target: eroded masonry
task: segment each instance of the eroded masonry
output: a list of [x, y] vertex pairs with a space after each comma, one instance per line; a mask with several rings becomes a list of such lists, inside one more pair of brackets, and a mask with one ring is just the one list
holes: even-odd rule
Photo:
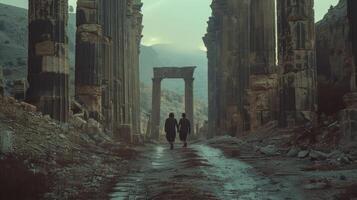
[[224, 134], [228, 133], [232, 135], [254, 129], [277, 117], [277, 89], [278, 81], [276, 61], [275, 40], [275, 0], [267, 0], [237, 1], [233, 0], [219, 1], [214, 0], [212, 4], [213, 15], [208, 22], [208, 34], [203, 38], [208, 50], [209, 96], [209, 124], [211, 133]]
[[68, 75], [69, 71], [68, 60], [68, 39], [67, 35], [68, 7], [68, 2], [65, 0], [29, 0], [29, 25], [28, 76], [29, 88], [27, 91], [27, 101], [36, 106], [41, 111], [60, 121], [67, 121], [69, 114]]
[[[101, 123], [108, 132], [117, 132], [124, 128], [128, 134], [139, 134], [140, 128], [139, 67], [139, 52], [142, 35], [142, 17], [141, 10], [142, 4], [140, 0], [77, 0], [77, 21], [75, 74], [75, 102], [71, 105], [80, 105], [85, 112], [85, 118], [92, 118]], [[70, 116], [70, 105], [68, 75], [68, 43], [67, 32], [68, 4], [67, 0], [30, 0], [29, 15], [29, 60], [28, 79], [30, 88], [27, 93], [27, 101], [37, 106], [39, 111], [61, 121], [66, 122]]]
[[89, 112], [89, 116], [103, 123], [106, 128], [115, 132], [128, 132], [139, 133], [140, 129], [139, 74], [139, 50], [141, 38], [142, 26], [141, 2], [129, 0], [125, 1], [107, 0], [84, 1], [80, 0], [77, 4], [77, 29], [76, 60], [76, 100], [83, 105]]
[[314, 20], [314, 0], [250, 0], [244, 1], [226, 0], [222, 1], [212, 0], [212, 15], [209, 19], [207, 33], [203, 39], [207, 47], [209, 83], [209, 114], [210, 136], [228, 134], [239, 136], [249, 131], [253, 131], [272, 121], [277, 121], [281, 127], [294, 127], [303, 125], [314, 126], [319, 119], [323, 120], [324, 116], [329, 115], [339, 116], [345, 136], [349, 140], [356, 138], [357, 129], [356, 106], [357, 101], [356, 86], [356, 18], [355, 12], [357, 4], [355, 0], [341, 0], [337, 6], [331, 8], [325, 18], [315, 25]]

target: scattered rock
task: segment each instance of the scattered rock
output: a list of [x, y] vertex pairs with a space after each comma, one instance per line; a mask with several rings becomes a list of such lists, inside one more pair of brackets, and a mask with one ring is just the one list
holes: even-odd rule
[[13, 149], [13, 132], [11, 131], [1, 131], [0, 134], [0, 153], [4, 154], [11, 153]]
[[324, 160], [328, 158], [329, 156], [329, 155], [323, 152], [318, 151], [314, 150], [313, 150], [311, 151], [310, 151], [309, 155], [312, 160]]
[[276, 146], [272, 145], [267, 145], [269, 146], [261, 147], [259, 150], [260, 152], [264, 154], [269, 156], [273, 156], [278, 154], [278, 148], [277, 150]]
[[315, 182], [307, 184], [304, 185], [304, 189], [309, 190], [318, 190], [325, 189], [329, 187], [329, 183], [325, 181], [320, 181], [322, 182]]
[[304, 151], [300, 151], [298, 154], [298, 158], [305, 158], [309, 155], [310, 151], [308, 150], [302, 150]]
[[300, 148], [295, 146], [293, 147], [288, 151], [287, 156], [290, 157], [295, 157], [299, 154], [300, 150]]
[[74, 127], [79, 128], [83, 128], [85, 127], [87, 123], [84, 119], [79, 116], [76, 116], [76, 115], [72, 117], [70, 122]]
[[87, 133], [90, 134], [102, 133], [101, 124], [95, 120], [91, 118], [90, 118], [87, 123], [86, 125], [86, 129], [85, 127]]

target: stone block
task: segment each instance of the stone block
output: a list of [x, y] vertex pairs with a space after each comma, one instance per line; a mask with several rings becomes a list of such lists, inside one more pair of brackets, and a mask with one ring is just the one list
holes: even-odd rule
[[357, 120], [355, 120], [357, 112], [357, 109], [353, 109], [349, 108], [351, 109], [345, 109], [339, 112], [339, 120], [341, 125], [341, 129], [343, 133], [342, 139], [341, 141], [342, 143], [349, 142], [357, 142]]
[[14, 99], [21, 100], [25, 100], [26, 96], [26, 91], [28, 87], [27, 82], [27, 81], [20, 79], [21, 80], [17, 80], [13, 81], [12, 95], [16, 98]]
[[97, 7], [96, 1], [90, 0], [78, 0], [77, 3], [77, 7], [91, 9], [96, 9]]
[[73, 116], [71, 120], [70, 121], [70, 122], [74, 127], [79, 128], [83, 128], [85, 127], [87, 123], [84, 119], [79, 116]]
[[1, 131], [0, 134], [0, 153], [3, 154], [11, 153], [13, 150], [13, 134], [15, 134], [11, 131], [7, 131], [9, 130], [5, 131]]
[[37, 43], [35, 46], [35, 51], [37, 56], [51, 56], [55, 55], [55, 46], [54, 41], [42, 41], [44, 42]]

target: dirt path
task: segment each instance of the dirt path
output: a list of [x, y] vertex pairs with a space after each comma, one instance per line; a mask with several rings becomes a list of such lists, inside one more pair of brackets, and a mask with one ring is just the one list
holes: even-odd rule
[[115, 200], [138, 199], [163, 199], [167, 200], [172, 199], [178, 200], [199, 199], [277, 199], [303, 199], [297, 196], [291, 197], [292, 192], [297, 193], [290, 185], [281, 183], [277, 184], [265, 177], [257, 175], [253, 169], [247, 164], [236, 159], [226, 158], [220, 150], [202, 144], [198, 144], [186, 149], [178, 148], [172, 151], [168, 150], [166, 146], [160, 145], [147, 147], [144, 151], [144, 156], [140, 159], [133, 163], [131, 171], [127, 175], [119, 180], [110, 198]]

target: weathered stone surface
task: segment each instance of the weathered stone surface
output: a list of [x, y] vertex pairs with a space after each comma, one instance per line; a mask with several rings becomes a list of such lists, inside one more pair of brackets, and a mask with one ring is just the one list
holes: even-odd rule
[[31, 104], [35, 105], [42, 113], [51, 115], [51, 117], [64, 122], [68, 120], [69, 111], [68, 84], [68, 40], [67, 36], [68, 4], [67, 0], [29, 0], [29, 35], [28, 76], [29, 88], [27, 91], [26, 100]]
[[279, 118], [280, 126], [286, 127], [289, 126], [301, 125], [307, 123], [314, 123], [315, 117], [304, 118], [302, 113], [313, 113], [317, 111], [317, 93], [316, 89], [317, 85], [316, 73], [315, 44], [315, 32], [313, 0], [301, 0], [297, 1], [285, 0], [277, 0], [278, 20], [278, 41], [280, 81], [279, 86], [280, 105]]
[[[140, 104], [139, 89], [140, 85], [139, 76], [139, 51], [142, 29], [141, 1], [125, 0], [120, 1], [114, 0], [79, 0], [77, 7], [77, 12], [76, 77], [76, 100], [83, 105], [84, 108], [89, 109], [90, 116], [103, 123], [105, 129], [109, 131], [114, 131], [122, 124], [132, 124], [132, 132], [140, 134]], [[87, 90], [82, 88], [96, 88], [93, 90]]]
[[272, 145], [267, 145], [269, 146], [262, 147], [258, 150], [262, 153], [269, 156], [273, 156], [278, 154], [278, 150], [276, 146]]
[[318, 151], [314, 150], [313, 150], [311, 151], [310, 151], [309, 155], [312, 160], [324, 160], [328, 158], [329, 156], [329, 155], [323, 152]]
[[55, 54], [55, 45], [53, 41], [47, 40], [49, 41], [46, 41], [40, 42], [35, 45], [35, 51], [37, 56], [54, 56]]
[[305, 158], [309, 155], [310, 151], [308, 150], [303, 150], [298, 153], [298, 158]]
[[11, 153], [13, 149], [13, 134], [15, 134], [11, 131], [7, 131], [5, 130], [0, 132], [0, 153], [3, 154]]
[[[254, 0], [242, 1], [228, 0], [226, 1], [213, 1], [211, 6], [213, 11], [208, 23], [207, 33], [203, 39], [207, 48], [208, 63], [209, 105], [208, 117], [209, 119], [209, 135], [220, 134], [240, 135], [245, 131], [255, 129], [269, 121], [275, 117], [274, 109], [276, 109], [275, 102], [271, 100], [276, 92], [276, 88], [264, 92], [263, 89], [272, 85], [276, 86], [277, 79], [271, 82], [266, 82], [270, 76], [276, 76], [275, 47], [275, 0], [269, 0], [264, 1]], [[262, 101], [266, 101], [265, 105], [262, 105]], [[261, 111], [261, 106], [266, 108]], [[257, 117], [262, 115], [266, 117]]]
[[354, 70], [354, 65], [352, 53], [350, 34], [351, 27], [347, 15], [347, 0], [340, 0], [336, 6], [330, 8], [328, 12], [323, 19], [316, 24], [316, 48], [318, 80], [318, 94], [319, 98], [318, 107], [320, 113], [332, 114], [336, 114], [337, 112], [345, 107], [344, 102], [342, 97], [347, 93], [351, 91], [351, 75]]
[[13, 82], [12, 95], [16, 98], [14, 99], [21, 100], [25, 100], [26, 98], [26, 91], [28, 87], [27, 82], [28, 81], [22, 80], [16, 80], [14, 81]]
[[293, 146], [295, 147], [293, 147], [288, 151], [287, 156], [290, 157], [295, 157], [299, 154], [300, 150], [300, 148]]

